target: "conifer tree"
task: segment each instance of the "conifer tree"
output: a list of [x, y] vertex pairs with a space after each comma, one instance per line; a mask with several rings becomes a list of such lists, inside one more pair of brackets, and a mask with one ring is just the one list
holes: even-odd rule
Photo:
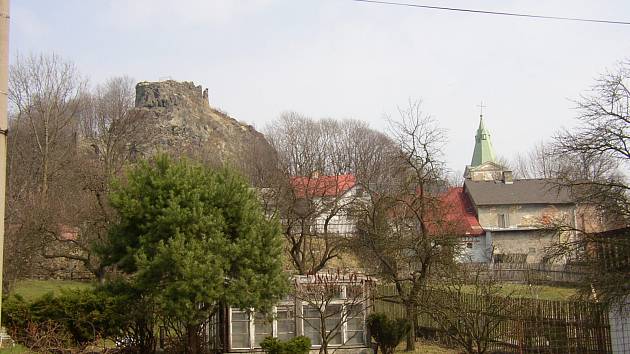
[[255, 193], [240, 176], [228, 169], [214, 171], [200, 165], [185, 161], [174, 161], [165, 156], [158, 156], [152, 161], [142, 163], [128, 174], [126, 182], [115, 185], [111, 197], [111, 205], [119, 212], [119, 222], [110, 230], [108, 246], [100, 250], [106, 262], [111, 265], [115, 264], [132, 279], [136, 286], [144, 290], [143, 296], [151, 298], [156, 305], [157, 315], [170, 332], [177, 334], [187, 354], [200, 351], [201, 325], [223, 304], [241, 308], [267, 309], [286, 292], [287, 279], [282, 271], [281, 256], [282, 249], [280, 228], [275, 220], [269, 221], [264, 217], [259, 201]]

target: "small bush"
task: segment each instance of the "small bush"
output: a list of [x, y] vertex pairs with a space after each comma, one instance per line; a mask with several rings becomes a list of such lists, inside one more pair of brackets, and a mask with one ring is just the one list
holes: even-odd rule
[[10, 297], [3, 305], [3, 313], [4, 323], [12, 337], [32, 349], [39, 349], [81, 346], [95, 340], [103, 333], [108, 331], [110, 324], [106, 315], [107, 301], [92, 290], [76, 290], [64, 292], [58, 296], [49, 293], [31, 302], [25, 300], [19, 296]]
[[282, 341], [276, 338], [269, 337], [265, 338], [261, 344], [262, 349], [266, 351], [269, 354], [307, 354], [309, 351], [311, 346], [311, 342], [309, 338], [303, 336], [299, 336], [286, 341]]
[[411, 328], [407, 320], [403, 319], [397, 319], [393, 320], [388, 318], [385, 314], [376, 313], [369, 316], [367, 320], [367, 326], [372, 338], [377, 342], [377, 353], [379, 346], [383, 354], [393, 354], [395, 349], [401, 341], [409, 332]]
[[3, 321], [13, 339], [33, 350], [47, 352], [53, 349], [68, 348], [82, 348], [98, 339], [110, 339], [116, 343], [140, 353], [150, 353], [154, 351], [156, 341], [153, 318], [146, 302], [125, 282], [112, 282], [103, 288], [63, 291], [58, 295], [49, 293], [30, 302], [19, 296], [11, 296], [4, 303], [2, 309]]

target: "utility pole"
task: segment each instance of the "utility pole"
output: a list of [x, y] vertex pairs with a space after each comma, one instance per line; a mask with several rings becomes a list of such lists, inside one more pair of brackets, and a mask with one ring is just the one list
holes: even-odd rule
[[[5, 217], [6, 189], [7, 143], [8, 123], [8, 77], [9, 55], [9, 0], [0, 0], [0, 328], [2, 323], [1, 313], [2, 307], [2, 291], [3, 269], [4, 255], [3, 257], [5, 227], [4, 223]], [[0, 330], [0, 347], [2, 347], [3, 341], [8, 338], [3, 326]]]

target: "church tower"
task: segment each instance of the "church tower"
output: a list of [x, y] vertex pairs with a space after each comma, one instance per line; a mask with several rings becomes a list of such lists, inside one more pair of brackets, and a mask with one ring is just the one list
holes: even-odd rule
[[475, 139], [475, 143], [472, 160], [470, 165], [466, 167], [464, 175], [465, 179], [469, 179], [475, 181], [493, 181], [500, 180], [506, 183], [512, 183], [512, 172], [507, 170], [497, 162], [492, 144], [490, 138], [490, 133], [485, 127], [482, 113], [480, 119], [479, 126], [476, 133]]
[[495, 162], [495, 156], [490, 137], [489, 131], [485, 128], [483, 120], [483, 115], [480, 115], [480, 121], [475, 138], [475, 143], [473, 155], [471, 163], [471, 167], [475, 167], [481, 165], [486, 162]]

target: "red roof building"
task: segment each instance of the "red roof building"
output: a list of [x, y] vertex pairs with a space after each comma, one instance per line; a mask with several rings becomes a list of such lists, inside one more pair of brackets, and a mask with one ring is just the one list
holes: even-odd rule
[[299, 198], [338, 197], [344, 194], [356, 185], [356, 177], [351, 174], [343, 174], [345, 175], [322, 176], [316, 175], [312, 177], [291, 177], [291, 183], [294, 189], [295, 195]]
[[458, 223], [458, 229], [460, 229], [463, 234], [459, 236], [465, 236], [472, 237], [485, 235], [485, 232], [481, 226], [475, 214], [472, 204], [465, 193], [462, 187], [454, 187], [456, 188], [451, 188], [440, 198], [446, 207], [446, 220], [450, 222]]

